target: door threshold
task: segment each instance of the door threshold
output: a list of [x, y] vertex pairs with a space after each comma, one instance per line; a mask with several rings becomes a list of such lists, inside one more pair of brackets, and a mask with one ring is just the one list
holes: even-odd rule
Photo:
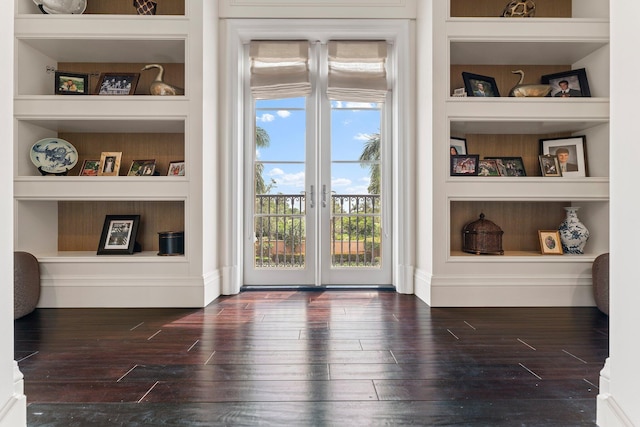
[[240, 289], [241, 292], [246, 291], [324, 291], [333, 290], [368, 291], [375, 290], [378, 291], [396, 291], [395, 287], [391, 285], [325, 285], [321, 286], [303, 285], [243, 285]]

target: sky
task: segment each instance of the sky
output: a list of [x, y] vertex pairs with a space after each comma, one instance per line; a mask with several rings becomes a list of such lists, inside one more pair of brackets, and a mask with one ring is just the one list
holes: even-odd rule
[[[276, 185], [270, 193], [297, 194], [305, 190], [304, 162], [305, 158], [305, 97], [275, 100], [261, 100], [256, 102], [256, 125], [266, 130], [270, 138], [270, 147], [256, 149], [256, 160], [264, 162], [264, 179], [267, 184], [274, 178]], [[380, 132], [380, 111], [375, 108], [375, 104], [347, 103], [334, 101], [331, 118], [331, 151], [332, 155], [331, 176], [331, 189], [338, 194], [366, 194], [370, 179], [368, 167], [361, 167], [358, 161], [365, 143], [371, 135]]]

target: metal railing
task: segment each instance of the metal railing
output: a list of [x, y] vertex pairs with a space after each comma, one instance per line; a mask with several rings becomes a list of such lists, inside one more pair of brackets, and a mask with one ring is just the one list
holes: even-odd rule
[[[255, 268], [304, 268], [306, 251], [306, 200], [304, 194], [290, 195], [256, 195], [255, 204], [254, 228], [255, 234]], [[332, 267], [338, 268], [355, 267], [379, 267], [381, 250], [381, 208], [380, 195], [342, 195], [334, 194], [331, 198], [330, 250]]]

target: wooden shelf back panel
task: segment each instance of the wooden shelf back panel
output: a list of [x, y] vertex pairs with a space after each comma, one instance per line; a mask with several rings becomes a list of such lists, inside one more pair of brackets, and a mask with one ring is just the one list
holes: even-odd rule
[[[129, 15], [136, 15], [137, 13], [133, 5], [133, 0], [89, 0], [84, 14], [106, 14]], [[185, 0], [156, 0], [157, 5], [156, 14], [159, 15], [185, 15]]]
[[[64, 63], [62, 62], [57, 65], [58, 69], [63, 71], [89, 74], [89, 86], [91, 89], [91, 93], [96, 93], [96, 88], [99, 82], [99, 74], [113, 72], [140, 73], [140, 77], [135, 91], [135, 95], [149, 95], [149, 88], [157, 74], [158, 70], [156, 69], [141, 71], [147, 63]], [[185, 89], [185, 68], [183, 63], [158, 63], [164, 67], [164, 82]]]
[[571, 70], [571, 65], [476, 65], [468, 65], [452, 64], [450, 67], [450, 95], [457, 88], [464, 88], [464, 82], [462, 76], [462, 72], [468, 72], [494, 78], [498, 87], [499, 92], [502, 97], [508, 96], [510, 90], [519, 82], [520, 74], [512, 74], [512, 71], [519, 70], [523, 70], [525, 74], [524, 84], [538, 84], [542, 75], [557, 73]]
[[492, 221], [503, 230], [503, 250], [508, 251], [540, 251], [538, 230], [556, 230], [566, 215], [563, 207], [570, 206], [570, 202], [537, 202], [475, 201], [452, 201], [451, 206], [450, 229], [451, 251], [460, 251], [462, 247], [462, 231], [468, 223], [478, 220], [480, 213], [485, 213], [485, 219]]
[[180, 201], [59, 201], [58, 205], [58, 251], [97, 251], [106, 215], [141, 215], [140, 226], [137, 239], [144, 251], [158, 251], [158, 232], [165, 231], [183, 231], [185, 222], [184, 217], [184, 203]]
[[126, 176], [133, 160], [156, 160], [156, 171], [162, 176], [167, 175], [169, 162], [176, 161], [181, 161], [185, 159], [185, 153], [184, 134], [178, 134], [160, 133], [156, 134], [142, 133], [124, 133], [120, 134], [104, 133], [66, 133], [62, 132], [57, 136], [72, 143], [78, 151], [79, 160], [75, 167], [70, 171], [69, 176], [78, 175], [84, 160], [100, 160], [101, 152], [123, 152], [119, 176]]
[[[505, 7], [509, 2], [508, 0], [451, 0], [450, 5], [450, 11], [451, 17], [500, 17]], [[572, 18], [572, 0], [535, 0], [536, 8], [535, 17], [543, 18]]]

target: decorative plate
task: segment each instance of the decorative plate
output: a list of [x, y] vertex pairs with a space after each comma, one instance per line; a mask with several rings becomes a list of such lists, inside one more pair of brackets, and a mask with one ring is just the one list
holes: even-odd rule
[[36, 142], [32, 147], [30, 153], [31, 162], [44, 174], [63, 174], [75, 166], [78, 160], [78, 153], [75, 147], [66, 140], [58, 138], [46, 138]]

